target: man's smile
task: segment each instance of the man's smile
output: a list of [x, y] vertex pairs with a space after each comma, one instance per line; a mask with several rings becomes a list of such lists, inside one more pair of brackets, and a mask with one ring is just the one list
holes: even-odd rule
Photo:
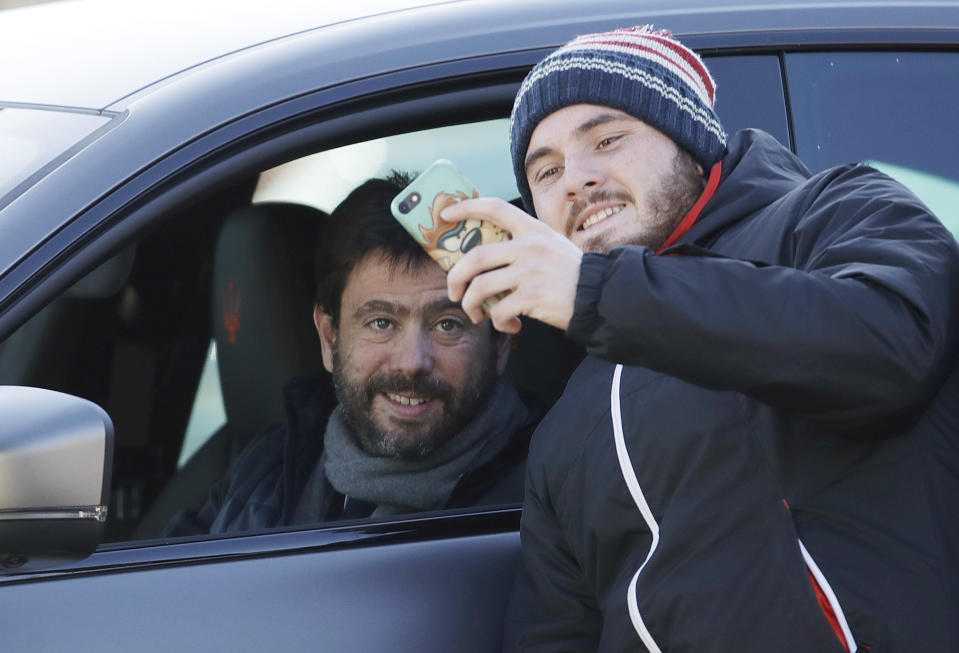
[[391, 400], [402, 405], [413, 406], [417, 406], [430, 400], [430, 398], [412, 396], [408, 396], [396, 393], [389, 392], [385, 395]]
[[601, 222], [624, 209], [626, 205], [624, 204], [616, 204], [618, 205], [605, 207], [598, 210], [589, 215], [577, 229], [579, 231], [584, 231], [596, 224]]
[[425, 420], [434, 419], [444, 411], [444, 403], [439, 397], [418, 394], [411, 392], [402, 392], [384, 391], [377, 393], [373, 406], [379, 406], [380, 419], [418, 422]]

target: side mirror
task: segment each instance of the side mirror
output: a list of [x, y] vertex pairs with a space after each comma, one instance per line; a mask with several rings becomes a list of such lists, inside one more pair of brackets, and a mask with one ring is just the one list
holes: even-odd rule
[[106, 519], [114, 437], [112, 421], [104, 410], [87, 400], [50, 390], [12, 386], [0, 386], [0, 574], [39, 569], [81, 559], [91, 554], [99, 544]]

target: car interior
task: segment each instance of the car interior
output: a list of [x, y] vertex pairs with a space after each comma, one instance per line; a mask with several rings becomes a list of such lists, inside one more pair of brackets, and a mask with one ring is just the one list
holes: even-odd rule
[[[386, 175], [394, 168], [418, 173], [439, 156], [450, 156], [447, 142], [460, 142], [463, 168], [496, 168], [509, 175], [508, 165], [486, 166], [488, 143], [506, 144], [488, 136], [503, 129], [505, 120], [401, 134], [299, 158], [190, 203], [136, 243], [123, 249], [39, 312], [0, 345], [0, 383], [44, 387], [83, 397], [107, 409], [116, 430], [110, 509], [104, 538], [107, 543], [158, 538], [177, 511], [200, 509], [210, 489], [248, 443], [284, 417], [283, 386], [302, 375], [321, 373], [333, 398], [332, 384], [322, 367], [320, 347], [313, 323], [313, 250], [331, 210], [351, 189], [369, 177]], [[549, 406], [584, 353], [557, 330], [529, 319], [515, 340], [507, 372], [518, 388]], [[477, 186], [513, 200], [518, 196], [510, 178], [477, 180]], [[317, 179], [336, 180], [319, 194]]]

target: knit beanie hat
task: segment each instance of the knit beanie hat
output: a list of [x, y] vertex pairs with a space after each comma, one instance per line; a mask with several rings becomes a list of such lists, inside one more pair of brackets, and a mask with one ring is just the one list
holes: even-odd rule
[[659, 130], [691, 154], [707, 173], [725, 152], [726, 135], [714, 110], [716, 85], [699, 56], [671, 37], [671, 33], [646, 25], [577, 37], [551, 54], [534, 67], [523, 82], [514, 102], [510, 125], [510, 148], [517, 184], [527, 210], [533, 211], [530, 189], [527, 182], [524, 162], [532, 133], [540, 121], [559, 109], [576, 104], [597, 104], [620, 110]]

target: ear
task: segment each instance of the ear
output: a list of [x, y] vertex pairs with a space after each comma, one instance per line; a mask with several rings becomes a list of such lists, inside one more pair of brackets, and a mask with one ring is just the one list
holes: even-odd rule
[[333, 364], [333, 348], [335, 344], [336, 336], [336, 329], [333, 323], [332, 317], [328, 314], [317, 304], [314, 304], [313, 319], [321, 344], [323, 363], [325, 368], [328, 372], [332, 372]]
[[493, 345], [496, 349], [496, 367], [498, 375], [502, 375], [506, 368], [510, 352], [512, 348], [513, 340], [513, 334], [502, 333], [493, 329], [490, 323], [490, 327], [493, 332]]

